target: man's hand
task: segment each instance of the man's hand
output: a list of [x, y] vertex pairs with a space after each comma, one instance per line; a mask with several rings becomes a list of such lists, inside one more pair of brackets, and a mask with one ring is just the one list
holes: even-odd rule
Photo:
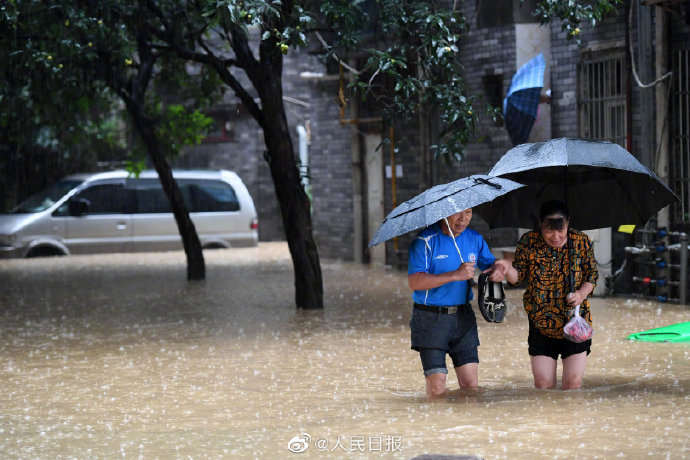
[[455, 272], [457, 281], [462, 281], [470, 279], [474, 277], [475, 269], [475, 262], [466, 262], [461, 265]]

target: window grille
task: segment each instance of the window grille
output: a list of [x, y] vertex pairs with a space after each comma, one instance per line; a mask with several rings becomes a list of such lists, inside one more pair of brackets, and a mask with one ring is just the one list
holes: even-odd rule
[[690, 81], [690, 49], [679, 49], [672, 52], [672, 63], [673, 79], [670, 104], [671, 108], [671, 121], [670, 139], [671, 146], [669, 168], [669, 184], [680, 200], [672, 206], [672, 224], [690, 224]]
[[579, 136], [583, 138], [611, 141], [625, 147], [627, 133], [626, 118], [625, 71], [624, 53], [617, 51], [603, 54], [589, 55], [580, 62], [578, 72]]

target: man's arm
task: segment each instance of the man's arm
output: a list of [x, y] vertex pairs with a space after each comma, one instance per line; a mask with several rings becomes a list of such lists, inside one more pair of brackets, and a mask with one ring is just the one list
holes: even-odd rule
[[473, 278], [475, 270], [475, 263], [464, 263], [456, 270], [440, 274], [433, 274], [422, 272], [414, 273], [408, 275], [408, 286], [413, 290], [423, 290], [432, 289], [453, 281], [463, 281]]

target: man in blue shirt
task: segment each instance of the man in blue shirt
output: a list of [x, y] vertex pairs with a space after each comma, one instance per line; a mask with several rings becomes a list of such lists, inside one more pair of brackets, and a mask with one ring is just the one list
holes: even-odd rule
[[423, 230], [410, 245], [408, 267], [408, 285], [413, 291], [414, 307], [410, 323], [412, 348], [419, 352], [426, 379], [426, 391], [430, 399], [445, 394], [447, 370], [445, 362], [446, 352], [451, 356], [460, 386], [464, 388], [476, 388], [478, 384], [478, 350], [479, 342], [475, 315], [469, 303], [473, 296], [469, 280], [473, 278], [476, 267], [490, 273], [489, 279], [496, 282], [504, 280], [504, 266], [495, 263], [495, 258], [481, 235], [468, 227], [472, 217], [471, 208], [450, 216]]

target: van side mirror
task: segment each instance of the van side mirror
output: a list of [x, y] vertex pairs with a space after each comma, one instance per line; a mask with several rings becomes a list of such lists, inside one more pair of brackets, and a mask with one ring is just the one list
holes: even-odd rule
[[84, 198], [76, 198], [69, 201], [69, 214], [72, 216], [80, 216], [87, 213], [89, 209], [90, 205], [90, 201]]

